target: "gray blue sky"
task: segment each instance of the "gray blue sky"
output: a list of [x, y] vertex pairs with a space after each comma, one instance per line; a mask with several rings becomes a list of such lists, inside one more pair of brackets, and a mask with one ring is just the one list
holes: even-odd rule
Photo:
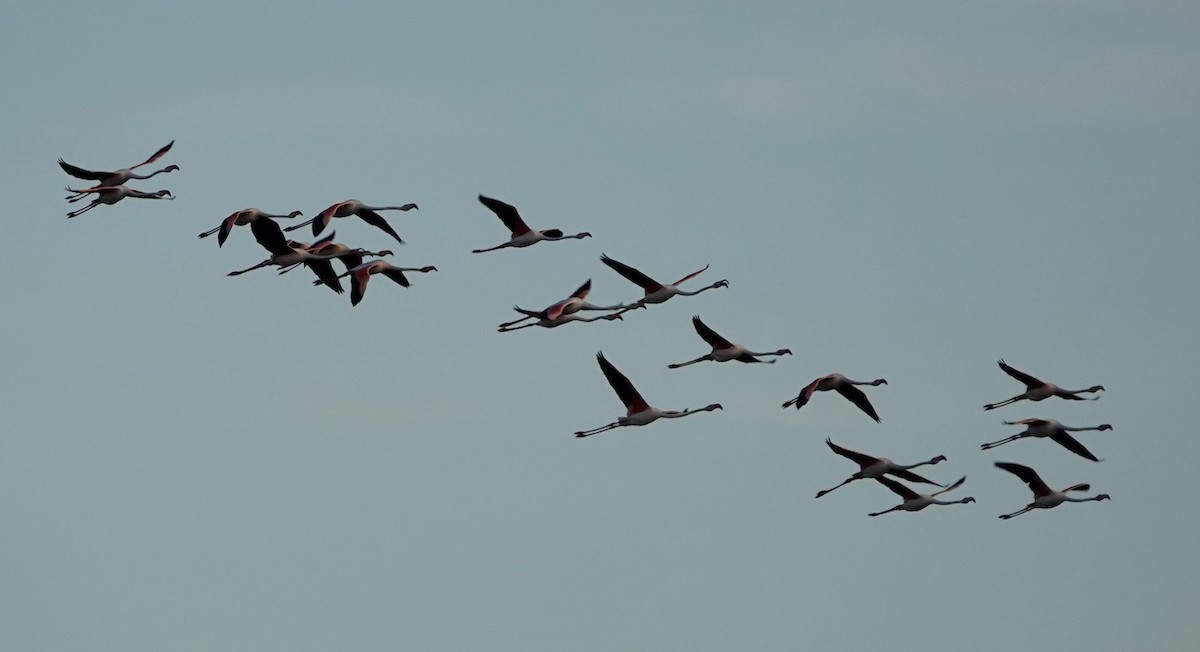
[[[0, 349], [4, 434], [0, 436], [0, 626], [7, 648], [25, 650], [864, 650], [1193, 650], [1200, 647], [1200, 574], [1192, 465], [1200, 446], [1189, 424], [1200, 321], [1196, 171], [1200, 168], [1200, 9], [1188, 2], [647, 3], [53, 3], [10, 6], [0, 27], [2, 175], [8, 181]], [[419, 203], [420, 211], [387, 216], [406, 241], [395, 262], [439, 267], [406, 290], [376, 279], [361, 306], [309, 284], [309, 273], [224, 275], [265, 257], [244, 228], [223, 247], [194, 237], [239, 208], [315, 213], [349, 197], [375, 204]], [[602, 252], [668, 281], [711, 263], [695, 284], [728, 278], [732, 286], [628, 315], [626, 321], [497, 334], [515, 304], [540, 309], [591, 278], [597, 303], [635, 300], [641, 291], [599, 263]], [[824, 440], [905, 462], [946, 454], [927, 474], [946, 483], [965, 473], [974, 504], [868, 518], [898, 499], [867, 481], [812, 500], [855, 469], [825, 449]], [[57, 157], [92, 169], [131, 165], [173, 138], [176, 172], [130, 186], [175, 192], [175, 202], [124, 201], [67, 221]], [[724, 411], [576, 440], [570, 433], [609, 422], [624, 411], [593, 360], [602, 349], [654, 405], [672, 409], [722, 402]], [[1081, 438], [1105, 462], [1092, 464], [1042, 440], [981, 452], [978, 444], [1017, 432], [1000, 421], [1032, 417], [1116, 428]], [[1058, 488], [1083, 481], [1114, 499], [997, 520], [1031, 499], [1025, 486], [990, 465], [998, 459], [1030, 464]], [[475, 198], [480, 192], [515, 204], [533, 226], [591, 231], [595, 238], [472, 256], [507, 237], [502, 226]], [[1064, 386], [1106, 385], [1098, 402], [1021, 404], [986, 413], [980, 407], [1021, 390], [995, 367], [997, 358]], [[665, 366], [707, 351], [688, 323], [692, 314], [747, 347], [795, 351], [775, 365]], [[779, 409], [811, 379], [834, 371], [890, 384], [870, 390], [882, 425], [828, 393], [798, 412]], [[339, 241], [380, 249], [389, 239], [359, 221], [336, 222]]]

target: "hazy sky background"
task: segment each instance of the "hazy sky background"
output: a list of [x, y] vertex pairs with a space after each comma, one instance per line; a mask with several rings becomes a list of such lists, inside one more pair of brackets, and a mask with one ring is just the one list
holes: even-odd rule
[[[4, 434], [0, 436], [0, 636], [12, 650], [939, 650], [1200, 650], [1200, 574], [1194, 468], [1200, 441], [1190, 423], [1197, 363], [1200, 130], [1200, 10], [1194, 2], [646, 3], [277, 3], [41, 2], [8, 6], [0, 30], [2, 168], [8, 207], [0, 349]], [[398, 265], [439, 267], [404, 289], [377, 278], [360, 306], [310, 283], [311, 273], [224, 275], [266, 257], [244, 227], [222, 249], [195, 236], [239, 208], [315, 213], [349, 197], [383, 205], [418, 202], [420, 211], [385, 214], [409, 244], [396, 249]], [[629, 314], [625, 321], [496, 334], [514, 304], [541, 309], [592, 277], [595, 303], [636, 300], [641, 290], [598, 263], [604, 252], [666, 282], [712, 264], [692, 285], [728, 278], [732, 286]], [[815, 502], [812, 497], [856, 470], [824, 447], [823, 440], [908, 463], [945, 453], [950, 462], [924, 470], [979, 502], [868, 518], [900, 501], [877, 483], [859, 481]], [[176, 202], [126, 200], [67, 221], [57, 158], [97, 170], [134, 164], [173, 138], [177, 171], [131, 187], [175, 192]], [[624, 411], [593, 360], [600, 349], [660, 408], [723, 404], [726, 410], [577, 440], [570, 433], [608, 423]], [[1114, 499], [997, 520], [1032, 499], [1019, 480], [990, 466], [999, 459], [1032, 465], [1055, 488], [1085, 481]], [[1000, 422], [1029, 417], [1116, 428], [1079, 437], [1104, 463], [1091, 463], [1039, 439], [981, 452], [978, 445], [1019, 431]], [[514, 203], [533, 227], [589, 231], [595, 238], [471, 255], [508, 237], [477, 193]], [[980, 407], [1022, 391], [994, 365], [998, 358], [1064, 387], [1106, 386], [1099, 402], [1028, 402], [986, 413]], [[813, 378], [835, 371], [891, 384], [867, 389], [884, 422], [878, 426], [837, 395], [821, 394], [800, 412], [779, 408]], [[749, 348], [794, 350], [777, 365], [706, 364], [667, 370], [708, 350], [689, 325], [692, 314]], [[391, 240], [358, 220], [336, 221], [338, 241], [380, 249]]]

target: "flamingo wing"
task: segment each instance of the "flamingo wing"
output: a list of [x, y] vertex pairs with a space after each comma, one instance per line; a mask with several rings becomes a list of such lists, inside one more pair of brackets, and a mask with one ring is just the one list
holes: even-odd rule
[[1004, 360], [1001, 360], [997, 363], [1004, 372], [1031, 388], [1040, 386], [1046, 383], [1030, 375], [1020, 371], [1006, 364]]
[[951, 485], [931, 495], [935, 496], [940, 495], [954, 490], [962, 486], [965, 481], [966, 477], [965, 475], [957, 481]]
[[919, 494], [899, 483], [886, 477], [881, 476], [875, 479], [879, 482], [901, 497], [906, 501], [913, 500], [919, 498]]
[[402, 270], [395, 268], [385, 268], [381, 273], [396, 283], [404, 287], [410, 287], [411, 283], [404, 274]]
[[895, 470], [889, 471], [890, 474], [908, 481], [913, 482], [929, 484], [939, 486], [941, 485], [908, 470], [897, 469]]
[[676, 281], [673, 285], [677, 286], [688, 280], [692, 279], [708, 269], [710, 265], [706, 265], [705, 267], [697, 271], [687, 275], [680, 279]]
[[378, 228], [389, 234], [401, 244], [405, 243], [387, 221], [378, 213], [366, 208], [362, 208], [355, 214], [369, 224]]
[[1050, 494], [1052, 491], [1044, 482], [1032, 468], [1018, 464], [1006, 462], [994, 462], [996, 467], [1007, 471], [1014, 474], [1027, 484], [1037, 497]]
[[733, 348], [733, 344], [718, 334], [702, 322], [699, 316], [695, 315], [692, 319], [693, 326], [700, 337], [711, 346], [715, 349], [724, 349]]
[[642, 287], [647, 294], [652, 293], [662, 288], [662, 285], [638, 270], [606, 256], [603, 253], [600, 261], [615, 271], [628, 280]]
[[1060, 430], [1050, 435], [1051, 439], [1068, 450], [1080, 456], [1095, 462], [1101, 461], [1093, 455], [1086, 447], [1068, 433]]
[[478, 196], [479, 201], [491, 210], [505, 225], [511, 232], [514, 237], [522, 235], [530, 231], [530, 229], [523, 220], [515, 207], [504, 202], [481, 195]]
[[881, 422], [880, 418], [866, 396], [867, 395], [855, 386], [847, 383], [844, 383], [836, 388], [839, 394], [849, 400], [869, 416], [876, 422]]
[[291, 250], [288, 241], [279, 225], [272, 218], [262, 217], [250, 223], [251, 230], [257, 242], [273, 255], [283, 254]]
[[835, 453], [852, 461], [864, 468], [869, 466], [878, 462], [878, 458], [859, 452], [853, 451], [839, 446], [833, 443], [830, 438], [826, 438], [826, 443]]
[[131, 170], [154, 162], [158, 160], [170, 150], [174, 143], [173, 139], [172, 141], [160, 149], [148, 159], [129, 168]]
[[340, 281], [337, 277], [330, 260], [326, 259], [309, 260], [305, 263], [315, 274], [322, 284], [328, 287], [339, 294], [345, 293]]
[[606, 378], [630, 414], [640, 412], [650, 407], [637, 391], [629, 380], [606, 359], [602, 353], [597, 353], [597, 360]]
[[590, 292], [591, 286], [591, 279], [589, 279], [571, 294], [571, 297], [584, 301]]
[[92, 171], [66, 163], [61, 157], [57, 162], [63, 170], [70, 175], [80, 179], [93, 180], [98, 181], [113, 176], [113, 172], [99, 171]]

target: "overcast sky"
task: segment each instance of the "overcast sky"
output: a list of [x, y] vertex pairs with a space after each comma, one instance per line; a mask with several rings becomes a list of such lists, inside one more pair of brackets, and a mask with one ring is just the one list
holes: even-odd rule
[[[1190, 2], [647, 3], [140, 3], [18, 3], [0, 24], [2, 175], [8, 185], [0, 340], [0, 636], [11, 650], [862, 650], [1200, 650], [1199, 526], [1191, 473], [1200, 445], [1189, 414], [1197, 365], [1200, 118], [1200, 9]], [[396, 265], [439, 267], [403, 288], [377, 276], [360, 306], [312, 284], [308, 270], [225, 276], [266, 257], [244, 226], [223, 246], [196, 237], [239, 208], [315, 214], [351, 197], [376, 205], [419, 204], [419, 211], [384, 213], [406, 245], [354, 218], [335, 221], [338, 242], [394, 250]], [[730, 286], [628, 314], [624, 320], [498, 334], [514, 304], [540, 310], [591, 278], [595, 304], [636, 300], [642, 291], [598, 262], [603, 252], [667, 283], [711, 264], [688, 288], [728, 278]], [[900, 499], [870, 480], [812, 499], [857, 469], [824, 446], [824, 440], [907, 464], [944, 453], [949, 461], [920, 471], [978, 502], [868, 518]], [[172, 139], [176, 145], [158, 164], [182, 168], [130, 186], [173, 191], [176, 201], [126, 200], [67, 221], [63, 186], [80, 187], [54, 161], [102, 170], [135, 164]], [[570, 433], [607, 424], [625, 412], [594, 361], [602, 350], [652, 404], [671, 410], [722, 402], [724, 410], [576, 440]], [[1001, 423], [1034, 416], [1114, 430], [1079, 435], [1101, 464], [1037, 439], [980, 452], [979, 444], [1021, 431]], [[1030, 464], [1055, 489], [1086, 481], [1112, 501], [1066, 505], [1000, 521], [1033, 497], [997, 460]], [[592, 232], [594, 238], [472, 255], [509, 237], [479, 193], [515, 204], [532, 227]], [[710, 350], [690, 326], [691, 315], [753, 350], [792, 349], [776, 365], [706, 364], [667, 369]], [[1106, 386], [1098, 402], [1048, 401], [981, 410], [1023, 389], [995, 366], [998, 359], [1066, 388]], [[833, 372], [889, 385], [867, 388], [881, 425], [830, 392], [797, 411], [779, 408], [812, 379]]]

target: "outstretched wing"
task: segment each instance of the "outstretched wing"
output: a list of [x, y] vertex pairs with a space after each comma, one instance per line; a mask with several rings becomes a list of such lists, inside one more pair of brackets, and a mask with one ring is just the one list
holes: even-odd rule
[[1050, 435], [1051, 439], [1063, 447], [1080, 456], [1095, 462], [1101, 461], [1093, 455], [1089, 450], [1067, 432], [1060, 430]]
[[887, 487], [906, 501], [919, 498], [919, 494], [899, 483], [886, 477], [881, 476], [875, 479]]
[[291, 250], [280, 226], [273, 219], [266, 217], [261, 217], [250, 223], [251, 230], [257, 242], [273, 255], [285, 253]]
[[694, 315], [692, 319], [693, 326], [700, 337], [711, 346], [715, 349], [722, 349], [733, 348], [733, 344], [718, 334], [702, 322], [698, 315]]
[[385, 268], [381, 273], [403, 287], [409, 287], [411, 283], [404, 274], [402, 270], [394, 268]]
[[1018, 464], [1006, 462], [994, 462], [996, 467], [1007, 471], [1014, 474], [1027, 484], [1036, 496], [1048, 495], [1052, 492], [1049, 488], [1032, 468]]
[[61, 157], [57, 162], [63, 170], [70, 175], [82, 179], [99, 181], [108, 177], [112, 176], [113, 172], [97, 171], [93, 171], [81, 168], [65, 162]]
[[356, 213], [360, 218], [369, 224], [378, 228], [389, 234], [401, 244], [405, 243], [387, 221], [378, 213], [367, 208], [363, 208]]
[[600, 261], [615, 271], [628, 280], [642, 287], [647, 294], [652, 293], [662, 288], [662, 285], [638, 270], [606, 256], [603, 253]]
[[1044, 382], [1030, 375], [1020, 371], [1006, 364], [1004, 360], [999, 360], [998, 364], [1002, 370], [1015, 379], [1023, 383], [1028, 387], [1037, 387], [1045, 384]]
[[344, 290], [340, 281], [336, 276], [330, 259], [319, 259], [317, 260], [310, 260], [305, 263], [315, 274], [322, 284], [327, 286], [338, 294], [342, 294]]
[[848, 383], [844, 383], [836, 388], [839, 394], [849, 400], [869, 416], [876, 422], [881, 422], [880, 418], [866, 396], [867, 395], [855, 386]]
[[869, 466], [878, 462], [878, 458], [859, 452], [849, 450], [832, 443], [831, 438], [826, 438], [827, 445], [837, 454], [851, 460], [864, 468]]
[[951, 485], [945, 488], [940, 491], [934, 493], [932, 496], [940, 495], [954, 490], [960, 487], [965, 481], [966, 477], [965, 475], [957, 481]]
[[608, 361], [601, 352], [597, 354], [597, 360], [606, 378], [630, 414], [641, 412], [649, 407], [645, 401], [627, 378]]
[[571, 294], [572, 297], [582, 300], [586, 299], [586, 298], [590, 292], [591, 286], [591, 279], [589, 279]]
[[902, 470], [899, 469], [895, 470], [889, 471], [890, 474], [908, 481], [913, 482], [929, 484], [937, 486], [942, 486], [941, 484], [932, 481], [908, 470]]
[[481, 195], [477, 199], [497, 215], [500, 219], [511, 232], [514, 237], [522, 235], [530, 231], [530, 229], [523, 220], [515, 207], [504, 202]]
[[168, 152], [174, 144], [173, 140], [165, 146], [161, 148], [153, 155], [146, 160], [130, 167], [130, 170], [155, 162]]

